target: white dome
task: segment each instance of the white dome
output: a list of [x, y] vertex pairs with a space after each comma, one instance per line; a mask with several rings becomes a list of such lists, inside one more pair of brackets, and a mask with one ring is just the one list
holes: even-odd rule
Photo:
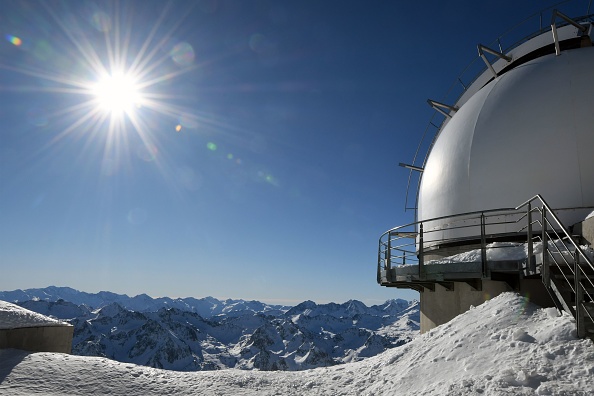
[[418, 204], [420, 220], [469, 212], [517, 206], [538, 193], [554, 208], [594, 206], [594, 47], [563, 51], [560, 56], [548, 55], [518, 66], [492, 81], [475, 94], [454, 114], [437, 138], [428, 159], [422, 176]]

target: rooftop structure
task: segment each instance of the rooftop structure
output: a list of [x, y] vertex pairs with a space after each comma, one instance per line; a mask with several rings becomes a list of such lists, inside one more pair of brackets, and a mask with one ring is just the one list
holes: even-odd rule
[[540, 22], [545, 14], [550, 17], [551, 26], [539, 29], [504, 49], [499, 38], [495, 46], [478, 45], [478, 62], [484, 62], [484, 67], [452, 103], [428, 101], [444, 118], [437, 130], [422, 164], [403, 165], [419, 176], [415, 208], [416, 222], [388, 230], [379, 240], [377, 282], [384, 286], [416, 289], [421, 292], [421, 331], [425, 331], [506, 290], [520, 291], [541, 305], [556, 305], [573, 313], [578, 321], [578, 332], [583, 336], [594, 329], [594, 264], [587, 248], [594, 240], [588, 232], [594, 221], [582, 222], [594, 208], [594, 94], [594, 27], [588, 3], [587, 15], [571, 18], [556, 9], [539, 13]]
[[69, 324], [26, 309], [14, 304], [0, 300], [0, 349], [5, 348], [13, 348], [31, 351], [46, 352], [53, 352], [70, 353], [74, 327]]

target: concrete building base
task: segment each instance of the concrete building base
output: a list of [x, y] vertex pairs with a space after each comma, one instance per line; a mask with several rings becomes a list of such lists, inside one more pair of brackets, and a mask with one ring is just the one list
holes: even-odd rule
[[74, 326], [43, 326], [41, 327], [30, 327], [0, 330], [0, 348], [10, 348], [40, 352], [46, 352], [71, 353]]
[[426, 288], [420, 294], [421, 322], [420, 326], [421, 334], [449, 321], [458, 315], [468, 311], [471, 306], [477, 306], [490, 299], [504, 292], [515, 291], [528, 298], [534, 303], [543, 307], [554, 306], [553, 302], [550, 298], [540, 279], [520, 279], [518, 290], [513, 290], [507, 282], [488, 280], [482, 280], [482, 290], [478, 291], [465, 282], [454, 282], [453, 290], [449, 290], [436, 283], [434, 292]]
[[594, 244], [594, 217], [591, 217], [573, 226], [573, 230], [574, 234], [578, 234], [582, 237], [580, 243], [591, 245]]

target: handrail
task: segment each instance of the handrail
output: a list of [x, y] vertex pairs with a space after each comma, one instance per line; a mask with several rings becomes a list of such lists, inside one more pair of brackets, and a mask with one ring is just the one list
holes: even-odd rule
[[[594, 14], [590, 14], [591, 10], [591, 0], [565, 0], [554, 4], [531, 15], [505, 31], [494, 40], [487, 46], [492, 47], [498, 46], [500, 54], [506, 54], [513, 49], [535, 37], [546, 32], [551, 28], [550, 25], [543, 26], [543, 14], [555, 10], [560, 6], [564, 6], [571, 2], [571, 6], [585, 6], [587, 2], [586, 15], [572, 19], [577, 22], [584, 21], [593, 21]], [[474, 57], [456, 78], [444, 95], [440, 102], [457, 104], [464, 94], [487, 69], [488, 65], [484, 64], [476, 70], [476, 65], [482, 65], [478, 60], [482, 58], [480, 54]], [[438, 124], [434, 123], [434, 119], [442, 112], [435, 110], [432, 115], [427, 126], [424, 131], [416, 150], [411, 164], [418, 167], [417, 160], [422, 146], [427, 145], [428, 147], [425, 153], [422, 163], [419, 167], [424, 168], [434, 143], [441, 130], [447, 117], [444, 117]], [[415, 220], [417, 220], [418, 196], [422, 175], [418, 175], [415, 202], [415, 207], [409, 207], [408, 203], [409, 193], [413, 176], [410, 170], [407, 182], [405, 202], [405, 211], [412, 209], [415, 211]], [[533, 30], [529, 33], [517, 33], [521, 28], [533, 23], [536, 17], [538, 17], [538, 30]], [[431, 139], [431, 143], [425, 143], [425, 138], [430, 128], [433, 127], [437, 130]], [[504, 47], [501, 42], [511, 36], [511, 45]], [[455, 95], [456, 87], [461, 90], [457, 96]], [[567, 22], [559, 24], [559, 28], [570, 23]], [[469, 74], [470, 76], [465, 84], [464, 81]]]
[[[418, 249], [419, 245], [418, 241], [402, 243], [404, 239], [419, 239], [422, 235], [424, 247], [438, 246], [445, 244], [463, 244], [475, 240], [484, 252], [487, 240], [494, 237], [517, 236], [527, 230], [526, 235], [531, 237], [534, 227], [543, 227], [541, 220], [537, 218], [532, 221], [532, 212], [554, 211], [549, 207], [542, 209], [535, 207], [526, 212], [519, 210], [542, 196], [538, 195], [514, 208], [502, 208], [460, 213], [455, 215], [419, 220], [392, 228], [381, 234], [378, 245], [378, 261], [377, 268], [378, 274], [383, 270], [399, 265], [417, 263], [423, 258]], [[527, 223], [513, 231], [489, 233], [494, 227], [502, 227], [524, 221], [528, 217]], [[554, 208], [556, 212], [591, 209], [592, 207], [583, 207]], [[456, 237], [433, 236], [443, 232], [451, 234], [457, 232], [463, 234]], [[443, 222], [430, 229], [418, 230], [425, 224], [438, 223]], [[556, 217], [557, 227], [563, 227]], [[548, 222], [552, 232], [557, 230]], [[472, 233], [471, 228], [477, 228], [477, 232]], [[391, 253], [397, 251], [402, 253], [396, 255]], [[532, 245], [528, 248], [532, 252]], [[442, 220], [448, 220], [445, 224]], [[464, 233], [464, 229], [469, 230]], [[482, 261], [486, 261], [485, 256]]]
[[[477, 238], [466, 236], [455, 238], [450, 238], [446, 241], [441, 238], [431, 236], [444, 231], [453, 231], [481, 227], [481, 244], [485, 244], [486, 240], [484, 236], [487, 227], [516, 223], [518, 221], [508, 221], [509, 216], [518, 216], [519, 214], [513, 207], [461, 213], [456, 215], [439, 217], [418, 221], [392, 228], [381, 235], [379, 239], [378, 258], [378, 283], [380, 283], [380, 274], [382, 267], [389, 270], [393, 265], [419, 264], [419, 275], [421, 275], [424, 256], [423, 251], [423, 246], [438, 243], [466, 242]], [[428, 230], [423, 230], [423, 224], [436, 222], [441, 220], [449, 220], [447, 224], [443, 224]], [[399, 243], [405, 239], [416, 239], [420, 238], [420, 242]], [[490, 220], [500, 217], [504, 220]], [[415, 231], [405, 230], [412, 227]], [[416, 246], [420, 247], [417, 254]]]
[[[541, 202], [542, 222], [542, 250], [541, 248], [543, 271], [543, 282], [559, 308], [568, 311], [575, 317], [578, 337], [582, 338], [586, 336], [585, 317], [589, 317], [591, 323], [594, 323], [594, 318], [585, 305], [586, 300], [594, 302], [594, 292], [588, 291], [594, 289], [594, 262], [585, 253], [570, 234], [555, 213], [541, 195], [537, 194], [532, 198], [516, 208], [517, 209], [528, 207], [537, 200]], [[550, 248], [547, 239], [549, 225], [555, 235], [554, 250]], [[559, 291], [563, 286], [568, 287], [574, 295], [575, 305], [572, 304], [571, 299]], [[555, 265], [561, 275], [554, 280], [550, 275], [550, 265]], [[573, 246], [573, 263], [567, 260], [565, 252], [571, 252]], [[560, 256], [564, 265], [558, 262], [556, 256]], [[532, 244], [533, 240], [528, 240], [528, 245]], [[559, 244], [563, 244], [563, 250], [560, 249]], [[562, 286], [555, 283], [561, 282]], [[588, 272], [584, 269], [588, 267]]]
[[[487, 251], [487, 241], [503, 241], [525, 243], [526, 258], [517, 269], [519, 276], [528, 275], [540, 275], [545, 287], [558, 308], [569, 312], [576, 318], [578, 337], [584, 337], [586, 333], [586, 317], [594, 325], [593, 309], [594, 293], [594, 260], [585, 253], [559, 218], [558, 212], [569, 210], [592, 210], [594, 207], [588, 206], [554, 209], [538, 194], [516, 207], [470, 212], [421, 220], [393, 228], [383, 233], [379, 238], [377, 276], [378, 282], [382, 285], [417, 288], [429, 287], [432, 283], [444, 278], [428, 278], [425, 273], [426, 256], [434, 248], [439, 250], [443, 246], [466, 246], [466, 250], [470, 249], [470, 244], [480, 248], [480, 261], [482, 265], [482, 276], [479, 271], [476, 276], [481, 279], [490, 278], [491, 268], [488, 264]], [[419, 273], [405, 282], [393, 276], [392, 267], [411, 264], [419, 267], [411, 271]], [[510, 231], [507, 225], [518, 224], [514, 231]], [[429, 230], [424, 226], [433, 223], [439, 223]], [[575, 295], [575, 305], [572, 301], [568, 293]], [[502, 249], [518, 245], [512, 244], [508, 246], [497, 246]], [[534, 259], [538, 256], [542, 257], [539, 263]], [[401, 273], [412, 274], [409, 269]], [[407, 231], [412, 227], [416, 231]]]
[[424, 220], [420, 220], [416, 221], [403, 225], [395, 227], [383, 233], [382, 236], [390, 232], [398, 230], [406, 227], [415, 226], [423, 222], [429, 222], [453, 218], [463, 217], [485, 213], [498, 212], [513, 211], [517, 210], [514, 208], [504, 208], [500, 209], [495, 209], [479, 211], [461, 213], [459, 214], [443, 216]]

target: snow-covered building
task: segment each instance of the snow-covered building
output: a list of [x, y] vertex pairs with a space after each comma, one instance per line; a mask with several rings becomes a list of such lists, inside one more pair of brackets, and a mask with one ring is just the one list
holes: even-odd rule
[[[508, 36], [503, 36], [490, 46], [478, 45], [478, 57], [466, 71], [483, 67], [464, 83], [465, 74], [459, 78], [461, 93], [449, 102], [428, 100], [442, 119], [442, 123], [430, 122], [435, 128], [435, 136], [427, 147], [426, 158], [416, 157], [410, 166], [412, 185], [418, 176], [414, 222], [391, 229], [380, 236], [378, 256], [377, 279], [382, 286], [416, 289], [421, 293], [421, 331], [425, 331], [451, 319], [469, 308], [505, 291], [516, 290], [530, 297], [532, 301], [544, 306], [553, 304], [574, 314], [581, 337], [594, 330], [594, 267], [588, 246], [593, 242], [594, 218], [584, 221], [594, 207], [594, 18], [586, 1], [587, 15], [570, 18], [561, 11], [548, 9], [524, 22], [522, 28], [538, 27], [525, 36], [516, 37], [509, 47], [503, 47]], [[542, 27], [543, 17], [551, 21], [550, 26]]]
[[0, 349], [9, 348], [41, 352], [50, 352], [71, 353], [73, 333], [74, 327], [69, 324], [29, 310], [8, 302], [0, 301]]

